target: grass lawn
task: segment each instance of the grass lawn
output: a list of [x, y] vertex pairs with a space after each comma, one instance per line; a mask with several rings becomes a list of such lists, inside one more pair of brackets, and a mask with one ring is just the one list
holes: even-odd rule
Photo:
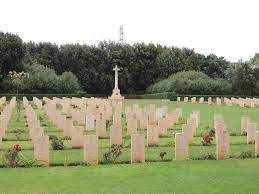
[[[213, 105], [169, 102], [168, 107], [171, 111], [178, 107], [183, 108], [183, 118], [186, 119], [193, 110], [199, 110], [201, 114], [201, 125], [197, 131], [197, 135], [189, 146], [190, 161], [173, 161], [174, 157], [174, 134], [181, 131], [181, 124], [173, 126], [169, 131], [167, 136], [159, 139], [159, 147], [145, 147], [146, 164], [120, 164], [130, 162], [130, 138], [126, 133], [125, 119], [123, 119], [123, 142], [124, 148], [123, 153], [118, 159], [115, 165], [83, 166], [83, 149], [72, 149], [71, 140], [64, 140], [63, 134], [50, 121], [44, 113], [43, 109], [34, 109], [44, 129], [45, 135], [55, 135], [63, 140], [65, 146], [65, 150], [54, 150], [50, 147], [50, 165], [56, 167], [44, 168], [19, 168], [15, 169], [5, 168], [0, 168], [0, 194], [5, 193], [27, 193], [131, 193], [209, 193], [258, 193], [259, 177], [259, 158], [249, 159], [237, 159], [243, 151], [249, 151], [253, 156], [255, 145], [246, 145], [246, 136], [240, 136], [240, 128], [241, 116], [248, 115], [252, 122], [259, 124], [259, 108], [247, 108], [220, 106]], [[230, 132], [230, 156], [232, 159], [222, 161], [208, 160], [203, 160], [206, 155], [216, 153], [215, 141], [212, 142], [212, 146], [202, 146], [201, 142], [202, 138], [202, 134], [206, 133], [208, 127], [213, 127], [214, 113], [221, 113]], [[6, 150], [15, 144], [19, 144], [23, 147], [22, 154], [33, 159], [33, 150], [29, 135], [24, 108], [21, 109], [20, 121], [16, 121], [17, 115], [14, 109], [13, 114], [4, 138], [2, 144], [2, 149], [0, 152], [0, 158]], [[108, 127], [106, 139], [99, 139], [99, 162], [103, 164], [103, 154], [110, 148], [109, 137], [109, 129]], [[142, 106], [153, 103], [158, 107], [162, 105], [160, 101], [134, 101], [126, 100], [124, 105], [128, 106], [137, 103]], [[164, 158], [165, 162], [161, 162], [160, 152], [168, 152]], [[0, 166], [4, 166], [2, 160], [0, 159]], [[85, 134], [94, 134], [94, 132], [85, 132]], [[146, 131], [141, 131], [141, 133], [146, 133]]]
[[93, 193], [129, 194], [159, 193], [172, 193], [201, 194], [205, 193], [240, 194], [254, 194], [258, 193], [259, 177], [259, 159], [251, 159], [249, 160], [235, 160], [213, 161], [192, 161], [162, 162], [128, 165], [130, 164], [114, 165], [103, 165], [86, 167], [82, 166], [72, 167], [28, 168], [11, 169], [5, 168], [1, 170], [0, 183], [1, 181], [0, 193], [14, 194], [18, 194], [22, 193], [27, 194], [33, 193], [37, 194], [46, 193], [55, 193], [69, 194], [74, 193], [78, 194]]
[[[229, 107], [224, 105], [220, 106], [216, 105], [211, 105], [195, 103], [195, 104], [190, 103], [178, 102], [169, 102], [168, 104], [168, 108], [169, 110], [173, 110], [176, 108], [182, 108], [183, 110], [183, 117], [185, 118], [189, 117], [192, 111], [195, 110], [199, 110], [201, 115], [201, 124], [199, 128], [203, 129], [208, 126], [213, 127], [214, 119], [214, 113], [218, 113], [222, 114], [223, 117], [226, 125], [227, 125], [227, 129], [230, 133], [234, 132], [238, 134], [240, 133], [241, 117], [243, 116], [247, 116], [250, 118], [251, 122], [256, 122], [259, 127], [259, 108], [246, 108], [248, 107], [243, 108], [236, 106]], [[142, 106], [144, 106], [150, 103], [152, 103], [152, 101], [144, 100], [137, 102], [132, 101], [128, 100], [127, 102], [126, 100], [126, 106], [129, 105], [138, 104]], [[153, 99], [153, 103], [157, 105], [157, 107], [162, 106], [162, 104], [158, 101], [154, 101]]]
[[[195, 137], [189, 147], [189, 151], [190, 159], [195, 160], [201, 160], [208, 154], [215, 154], [216, 149], [215, 146], [215, 141], [212, 142], [213, 146], [202, 146], [201, 142], [202, 138], [200, 135], [206, 133], [207, 129], [206, 126], [213, 126], [213, 119], [214, 113], [221, 113], [223, 116], [227, 125], [227, 130], [233, 133], [230, 139], [230, 158], [236, 158], [240, 156], [241, 152], [246, 151], [254, 153], [255, 145], [246, 145], [246, 136], [239, 136], [241, 115], [248, 115], [253, 122], [258, 122], [259, 108], [245, 108], [221, 106], [202, 104], [181, 103], [175, 102], [170, 102], [168, 105], [169, 110], [173, 110], [178, 107], [183, 108], [183, 117], [187, 118], [193, 110], [200, 110], [201, 114], [201, 125], [197, 131], [198, 137]], [[22, 154], [30, 158], [33, 158], [33, 153], [32, 144], [29, 140], [28, 128], [25, 115], [25, 111], [22, 107], [20, 118], [20, 122], [16, 120], [16, 112], [14, 109], [10, 123], [6, 132], [6, 137], [2, 144], [2, 149], [0, 152], [0, 158], [4, 151], [16, 144], [20, 144], [23, 149]], [[160, 152], [168, 152], [164, 159], [171, 162], [174, 158], [174, 134], [180, 131], [182, 125], [177, 125], [168, 131], [168, 136], [159, 139], [159, 147], [146, 147], [146, 162], [158, 162], [162, 160], [159, 158]], [[50, 150], [50, 166], [71, 165], [80, 165], [83, 161], [83, 149], [72, 149], [70, 140], [63, 140], [66, 149], [61, 151], [57, 150]], [[44, 129], [46, 135], [55, 135], [60, 138], [64, 137], [61, 131], [58, 131], [56, 127], [49, 120], [44, 113], [43, 109], [34, 109]], [[123, 138], [124, 150], [122, 156], [118, 159], [118, 163], [130, 163], [130, 137], [126, 135], [126, 127], [124, 122]], [[109, 131], [107, 131], [107, 139], [99, 139], [99, 159], [100, 163], [104, 163], [103, 154], [110, 148], [109, 137]], [[156, 106], [161, 106], [162, 104], [158, 101], [151, 101], [148, 100], [144, 101], [137, 101], [140, 106], [143, 106], [155, 102]], [[128, 106], [137, 103], [130, 101], [125, 101], [125, 105]], [[17, 137], [17, 129], [23, 130], [21, 134]], [[91, 134], [95, 132], [86, 132], [86, 134]], [[2, 160], [0, 160], [0, 166], [3, 165]]]

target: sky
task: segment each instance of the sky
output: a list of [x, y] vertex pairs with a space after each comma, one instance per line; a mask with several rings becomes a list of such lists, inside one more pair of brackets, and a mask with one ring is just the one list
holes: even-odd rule
[[170, 46], [193, 48], [197, 52], [207, 55], [212, 54], [225, 57], [228, 60], [234, 62], [241, 59], [246, 60], [254, 56], [255, 52], [259, 52], [259, 0], [90, 0], [0, 0], [0, 31], [17, 34], [26, 42], [30, 41], [39, 42], [50, 42], [58, 44], [74, 43], [87, 44], [96, 44], [100, 41], [106, 40], [119, 41], [119, 26], [123, 24], [124, 32], [124, 42], [130, 44], [142, 42], [160, 44]]

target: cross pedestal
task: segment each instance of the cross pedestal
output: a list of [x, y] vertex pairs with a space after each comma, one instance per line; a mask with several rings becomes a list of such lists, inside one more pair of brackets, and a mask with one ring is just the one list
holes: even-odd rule
[[117, 64], [113, 70], [115, 71], [115, 84], [112, 95], [108, 98], [111, 100], [124, 100], [124, 98], [120, 93], [120, 89], [118, 87], [118, 71], [120, 70], [117, 66]]

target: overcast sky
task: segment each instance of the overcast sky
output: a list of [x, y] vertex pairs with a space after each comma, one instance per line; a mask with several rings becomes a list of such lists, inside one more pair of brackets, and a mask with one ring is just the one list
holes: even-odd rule
[[129, 43], [144, 42], [148, 43], [150, 42], [173, 46], [194, 48], [195, 51], [205, 54], [213, 53], [219, 56], [223, 56], [230, 61], [236, 61], [240, 59], [246, 60], [253, 56], [255, 52], [259, 52], [259, 0], [91, 0], [93, 1], [84, 0], [0, 0], [0, 31], [9, 32], [17, 34], [25, 41], [32, 41], [39, 42], [46, 41], [59, 44], [70, 43], [80, 43], [95, 44], [103, 40], [111, 40], [118, 41], [119, 37], [119, 26], [123, 24], [125, 36], [124, 42]]

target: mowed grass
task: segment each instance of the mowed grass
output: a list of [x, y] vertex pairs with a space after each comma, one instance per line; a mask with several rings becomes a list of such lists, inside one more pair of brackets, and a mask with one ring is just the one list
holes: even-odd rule
[[140, 164], [104, 165], [85, 167], [79, 166], [75, 167], [27, 168], [10, 169], [6, 168], [1, 170], [0, 183], [1, 181], [0, 193], [15, 194], [35, 194], [52, 193], [73, 194], [71, 193], [82, 194], [102, 193], [109, 194], [148, 194], [152, 193], [197, 194], [201, 194], [205, 193], [216, 194], [220, 193], [225, 194], [257, 194], [259, 182], [259, 159], [241, 160], [230, 160], [220, 161], [186, 161], [162, 162]]
[[[190, 116], [191, 112], [195, 110], [199, 110], [201, 115], [201, 124], [198, 130], [203, 129], [209, 126], [213, 128], [214, 124], [214, 113], [218, 113], [222, 114], [223, 117], [228, 130], [231, 134], [233, 132], [237, 134], [240, 134], [241, 119], [242, 116], [247, 116], [249, 117], [251, 122], [256, 122], [259, 129], [259, 107], [255, 108], [248, 108], [246, 107], [242, 108], [238, 106], [234, 106], [230, 107], [222, 105], [222, 106], [215, 105], [199, 104], [200, 103], [191, 104], [193, 103], [175, 102], [171, 101], [171, 102], [164, 104], [167, 105], [169, 110], [173, 111], [177, 108], [182, 108], [183, 110], [183, 117], [186, 118]], [[156, 104], [157, 108], [163, 106], [163, 102], [162, 104], [159, 100], [141, 100], [137, 101], [133, 100], [129, 100], [127, 101], [126, 102], [126, 106], [130, 106], [134, 104], [138, 104], [143, 107], [149, 104]]]

